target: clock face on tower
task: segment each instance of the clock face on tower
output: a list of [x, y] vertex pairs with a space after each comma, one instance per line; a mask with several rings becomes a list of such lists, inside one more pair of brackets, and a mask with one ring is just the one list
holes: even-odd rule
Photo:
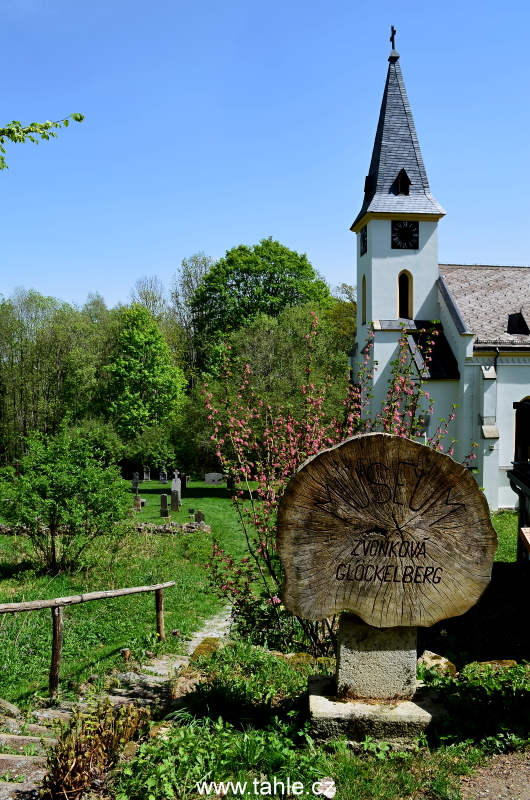
[[365, 225], [360, 231], [360, 256], [363, 256], [367, 251], [367, 226]]
[[391, 226], [391, 245], [392, 249], [413, 249], [415, 250], [419, 248], [419, 222], [406, 220], [392, 221]]

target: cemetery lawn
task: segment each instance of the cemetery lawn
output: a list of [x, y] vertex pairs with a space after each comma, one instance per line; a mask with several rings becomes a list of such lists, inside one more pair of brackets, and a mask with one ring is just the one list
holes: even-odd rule
[[[52, 598], [94, 591], [146, 585], [175, 580], [177, 585], [164, 591], [166, 644], [157, 642], [153, 592], [85, 603], [65, 608], [61, 687], [68, 699], [67, 682], [84, 683], [90, 675], [106, 675], [114, 668], [124, 669], [119, 650], [128, 646], [133, 652], [133, 661], [141, 661], [147, 649], [157, 653], [182, 651], [186, 638], [202, 626], [203, 622], [222, 608], [222, 603], [207, 591], [205, 572], [201, 566], [210, 558], [213, 537], [237, 556], [243, 553], [244, 543], [228, 491], [223, 487], [206, 485], [202, 482], [191, 482], [183, 494], [183, 506], [179, 512], [170, 514], [172, 521], [188, 522], [188, 508], [204, 511], [206, 523], [212, 526], [212, 533], [197, 532], [171, 535], [131, 533], [114, 554], [107, 551], [104, 539], [94, 541], [92, 552], [94, 561], [91, 566], [74, 573], [55, 576], [41, 574], [29, 559], [26, 542], [19, 537], [0, 535], [0, 602], [13, 602]], [[51, 652], [51, 616], [49, 608], [32, 612], [0, 615], [0, 696], [23, 707], [33, 704], [46, 695]], [[146, 508], [136, 516], [140, 522], [164, 523], [159, 514], [161, 493], [170, 493], [170, 485], [161, 485], [154, 481], [140, 484], [140, 493], [147, 501]], [[179, 636], [171, 636], [170, 630], [180, 630]]]

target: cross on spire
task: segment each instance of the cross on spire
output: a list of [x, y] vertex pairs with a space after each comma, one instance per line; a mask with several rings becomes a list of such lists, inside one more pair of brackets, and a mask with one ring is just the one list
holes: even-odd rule
[[391, 27], [391, 34], [390, 41], [392, 45], [392, 49], [395, 50], [395, 40], [396, 30], [392, 24]]

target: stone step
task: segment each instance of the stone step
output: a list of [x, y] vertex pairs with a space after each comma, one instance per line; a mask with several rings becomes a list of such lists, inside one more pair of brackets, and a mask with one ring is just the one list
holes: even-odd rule
[[140, 683], [156, 685], [163, 684], [167, 681], [167, 677], [163, 675], [147, 674], [130, 672], [118, 674], [117, 678], [122, 682], [136, 684]]
[[36, 764], [45, 764], [47, 759], [43, 756], [29, 756], [14, 754], [4, 754], [0, 753], [0, 770], [3, 772], [14, 769], [15, 765]]
[[42, 737], [18, 734], [10, 734], [0, 733], [0, 745], [4, 744], [10, 747], [17, 747], [21, 748], [28, 744], [32, 744], [41, 745], [41, 741], [44, 745], [51, 746], [57, 744], [57, 740], [48, 736]]
[[35, 783], [26, 781], [21, 783], [0, 781], [0, 800], [38, 800], [39, 786]]
[[68, 710], [62, 710], [54, 708], [49, 708], [47, 709], [42, 709], [32, 712], [33, 716], [40, 720], [52, 722], [56, 719], [62, 721], [67, 721], [71, 719], [72, 715], [72, 711]]
[[172, 677], [177, 669], [188, 666], [190, 660], [188, 656], [180, 656], [168, 655], [153, 659], [149, 665], [142, 665], [141, 669], [145, 672], [166, 677]]
[[[47, 760], [42, 756], [29, 756], [0, 754], [0, 776], [9, 773], [10, 781], [3, 781], [0, 790], [0, 800], [10, 800], [15, 797], [21, 800], [27, 800], [38, 797], [37, 788], [45, 776]], [[19, 783], [14, 779], [24, 777], [24, 782]]]
[[48, 727], [34, 723], [27, 724], [23, 719], [12, 719], [5, 717], [0, 717], [0, 726], [6, 729], [6, 732], [13, 734], [48, 736], [52, 736], [53, 734], [52, 730]]

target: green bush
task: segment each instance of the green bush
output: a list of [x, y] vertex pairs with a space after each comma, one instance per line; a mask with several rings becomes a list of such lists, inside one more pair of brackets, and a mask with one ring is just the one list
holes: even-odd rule
[[125, 533], [124, 521], [129, 513], [130, 496], [117, 468], [103, 464], [104, 454], [90, 444], [81, 433], [64, 431], [52, 438], [34, 434], [28, 440], [28, 451], [20, 462], [18, 476], [11, 470], [6, 469], [0, 486], [2, 494], [1, 511], [3, 518], [29, 537], [37, 562], [53, 573], [74, 568], [87, 559], [89, 545], [98, 537], [104, 536], [114, 541]]
[[202, 673], [202, 679], [188, 701], [188, 708], [195, 717], [220, 716], [237, 725], [267, 725], [274, 716], [288, 718], [301, 708], [307, 687], [307, 676], [312, 672], [319, 672], [322, 668], [316, 660], [300, 663], [285, 659], [245, 643], [234, 643], [207, 657], [194, 660], [192, 668]]
[[530, 666], [526, 664], [503, 668], [475, 663], [469, 665], [454, 679], [440, 675], [435, 669], [426, 678], [429, 684], [435, 688], [441, 702], [448, 711], [448, 717], [445, 721], [440, 732], [440, 738], [446, 742], [470, 741], [485, 744], [488, 749], [508, 749], [521, 746], [530, 739]]
[[[162, 798], [185, 798], [197, 795], [197, 784], [206, 781], [248, 781], [254, 778], [261, 780], [263, 775], [282, 781], [300, 781], [306, 786], [326, 775], [327, 759], [322, 749], [316, 747], [304, 729], [274, 720], [266, 730], [251, 729], [239, 731], [220, 718], [216, 720], [206, 718], [200, 721], [194, 720], [182, 726], [174, 726], [160, 739], [142, 744], [135, 759], [123, 769], [116, 782], [116, 800], [158, 800]], [[300, 750], [300, 742], [306, 745]]]

